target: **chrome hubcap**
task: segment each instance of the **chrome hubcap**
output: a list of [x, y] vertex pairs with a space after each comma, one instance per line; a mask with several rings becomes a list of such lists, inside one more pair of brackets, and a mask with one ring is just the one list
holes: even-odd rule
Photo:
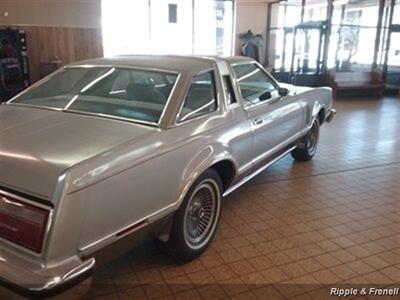
[[194, 249], [200, 248], [205, 244], [206, 244], [215, 229], [216, 221], [219, 208], [219, 196], [217, 184], [211, 180], [206, 180], [197, 187], [190, 199], [186, 210], [184, 223], [185, 239], [188, 245]]

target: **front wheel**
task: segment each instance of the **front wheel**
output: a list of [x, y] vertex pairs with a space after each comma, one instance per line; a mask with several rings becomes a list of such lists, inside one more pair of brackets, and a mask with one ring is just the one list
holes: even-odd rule
[[220, 215], [221, 207], [221, 198], [222, 184], [219, 176], [215, 171], [210, 169], [204, 172], [194, 183], [190, 189], [175, 217], [167, 246], [171, 254], [179, 261], [183, 262], [192, 260], [196, 258], [205, 251], [211, 242], [216, 230]]
[[298, 161], [308, 161], [312, 159], [316, 152], [317, 147], [319, 138], [319, 134], [320, 124], [318, 118], [316, 118], [313, 123], [313, 124], [311, 128], [301, 141], [297, 148], [292, 151], [291, 154], [294, 159]]

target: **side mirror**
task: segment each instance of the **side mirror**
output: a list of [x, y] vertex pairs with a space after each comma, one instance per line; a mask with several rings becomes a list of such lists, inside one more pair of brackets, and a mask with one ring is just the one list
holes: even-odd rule
[[286, 88], [279, 88], [278, 91], [279, 95], [283, 97], [283, 96], [287, 96], [289, 94], [289, 90]]
[[270, 92], [269, 91], [265, 91], [264, 93], [260, 95], [259, 99], [260, 101], [264, 101], [269, 99], [273, 97], [272, 96]]

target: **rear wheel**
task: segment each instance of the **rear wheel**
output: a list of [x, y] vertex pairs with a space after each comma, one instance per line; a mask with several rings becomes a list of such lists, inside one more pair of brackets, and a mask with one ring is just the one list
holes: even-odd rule
[[313, 124], [311, 128], [301, 141], [297, 148], [292, 151], [291, 154], [294, 159], [298, 161], [308, 161], [312, 159], [316, 152], [318, 143], [319, 137], [320, 124], [318, 118], [316, 118], [313, 123]]
[[215, 233], [219, 219], [221, 207], [221, 197], [222, 185], [219, 175], [214, 171], [210, 169], [203, 173], [195, 182], [190, 189], [175, 217], [167, 246], [171, 254], [179, 261], [189, 261], [198, 257], [209, 245]]

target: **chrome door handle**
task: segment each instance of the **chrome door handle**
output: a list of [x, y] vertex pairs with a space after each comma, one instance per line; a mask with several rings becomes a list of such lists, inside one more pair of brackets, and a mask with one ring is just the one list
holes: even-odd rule
[[254, 118], [253, 124], [255, 125], [259, 125], [263, 123], [263, 119], [257, 118], [255, 120]]

